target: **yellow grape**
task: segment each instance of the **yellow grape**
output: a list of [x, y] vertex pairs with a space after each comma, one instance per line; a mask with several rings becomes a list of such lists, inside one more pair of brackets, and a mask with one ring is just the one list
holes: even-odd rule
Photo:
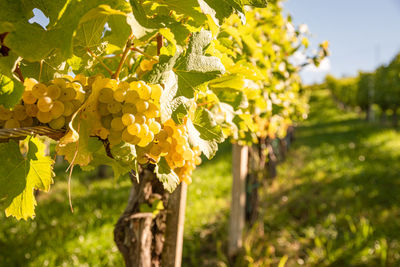
[[24, 102], [24, 104], [34, 104], [37, 100], [37, 98], [33, 95], [32, 91], [24, 91], [23, 96], [22, 94], [22, 98]]
[[139, 66], [142, 71], [148, 71], [152, 69], [154, 64], [156, 63], [154, 61], [146, 60], [148, 59], [143, 59], [140, 63], [140, 65]]
[[101, 103], [99, 103], [97, 109], [100, 115], [103, 116], [109, 115], [110, 113], [108, 109], [107, 104]]
[[0, 120], [2, 120], [6, 121], [12, 118], [12, 111], [8, 109], [7, 110], [4, 106], [0, 106]]
[[159, 143], [159, 145], [161, 149], [162, 153], [168, 153], [170, 151], [171, 147], [171, 143], [165, 140], [165, 141]]
[[38, 106], [39, 111], [45, 112], [49, 112], [53, 106], [53, 102], [51, 98], [47, 96], [46, 96], [39, 98], [37, 104], [37, 108]]
[[121, 103], [118, 102], [113, 100], [113, 101], [107, 104], [107, 108], [110, 113], [115, 114], [121, 111]]
[[157, 122], [156, 121], [152, 121], [149, 123], [149, 127], [150, 131], [154, 133], [154, 134], [158, 134], [159, 133], [161, 129], [161, 125]]
[[139, 99], [139, 96], [137, 91], [133, 90], [128, 90], [126, 94], [125, 101], [127, 103], [135, 104]]
[[110, 88], [104, 87], [106, 88], [102, 88], [99, 93], [99, 97], [98, 98], [99, 102], [104, 103], [111, 103], [113, 100], [113, 95], [114, 91]]
[[109, 115], [105, 116], [101, 118], [101, 122], [104, 128], [105, 127], [107, 129], [111, 129], [111, 121], [113, 120], [113, 116], [112, 115]]
[[130, 103], [124, 103], [121, 110], [123, 114], [124, 113], [128, 113], [135, 114], [137, 113], [136, 106], [134, 104]]
[[195, 154], [194, 153], [191, 149], [188, 149], [184, 151], [183, 153], [183, 157], [186, 161], [187, 160], [193, 159]]
[[56, 100], [58, 101], [54, 101], [52, 109], [50, 111], [51, 114], [53, 119], [55, 119], [63, 115], [64, 114], [65, 108], [64, 104], [60, 101]]
[[145, 124], [142, 124], [139, 132], [137, 136], [140, 138], [143, 138], [148, 135], [149, 131], [149, 127]]
[[64, 111], [63, 116], [67, 117], [73, 114], [74, 112], [74, 108], [75, 110], [74, 104], [71, 102], [65, 102], [64, 105]]
[[149, 107], [149, 102], [142, 100], [138, 100], [135, 104], [137, 111], [138, 112], [142, 113], [148, 109]]
[[137, 113], [135, 116], [135, 121], [140, 124], [143, 124], [147, 121], [146, 116], [140, 113]]
[[79, 74], [74, 77], [74, 81], [79, 81], [77, 82], [81, 83], [84, 87], [87, 83], [88, 78], [84, 75], [83, 74]]
[[137, 91], [140, 98], [144, 100], [149, 100], [151, 95], [151, 87], [146, 84], [146, 83], [142, 81], [138, 81], [140, 82], [137, 82]]
[[138, 135], [139, 131], [140, 133], [141, 127], [138, 123], [133, 123], [135, 124], [132, 124], [127, 127], [127, 131], [132, 135]]
[[113, 118], [111, 122], [111, 129], [112, 129], [116, 131], [120, 131], [124, 129], [125, 127], [123, 123], [122, 124], [122, 119], [119, 117], [115, 117], [117, 118]]
[[20, 122], [21, 127], [29, 127], [33, 125], [33, 118], [28, 116], [23, 120], [21, 121]]
[[157, 136], [157, 138], [160, 142], [164, 141], [168, 138], [168, 134], [165, 130], [161, 130]]
[[113, 96], [115, 100], [119, 102], [123, 102], [125, 99], [127, 92], [127, 90], [123, 88], [119, 88], [113, 92]]
[[60, 87], [60, 89], [62, 89], [66, 88], [66, 80], [62, 78], [56, 78], [51, 82], [54, 84]]
[[149, 103], [149, 107], [148, 108], [144, 113], [147, 117], [154, 118], [158, 117], [159, 115], [158, 107], [153, 103]]
[[65, 123], [65, 117], [61, 116], [49, 122], [49, 126], [54, 129], [60, 129], [64, 127]]
[[20, 121], [24, 120], [27, 116], [25, 108], [23, 105], [19, 104], [20, 105], [16, 105], [13, 109], [13, 118], [19, 121]]
[[20, 128], [20, 122], [19, 124], [18, 120], [14, 119], [10, 119], [6, 121], [4, 127], [5, 128]]
[[61, 90], [61, 94], [59, 98], [59, 100], [65, 102], [65, 101], [69, 101], [73, 100], [76, 96], [76, 92], [74, 88], [70, 86], [67, 86]]
[[122, 133], [122, 140], [125, 142], [132, 143], [130, 144], [135, 144], [135, 145], [139, 143], [140, 139], [135, 136], [130, 134], [127, 130], [126, 128]]
[[154, 143], [150, 149], [150, 154], [157, 157], [158, 156], [160, 155], [162, 151], [161, 152], [161, 147], [157, 145], [154, 145]]
[[38, 120], [42, 123], [49, 123], [52, 119], [52, 114], [51, 116], [50, 112], [43, 112], [39, 110], [36, 116]]
[[125, 126], [128, 126], [134, 123], [135, 121], [135, 117], [134, 115], [129, 113], [124, 113], [122, 117], [122, 121]]
[[46, 95], [47, 93], [47, 86], [45, 84], [41, 83], [39, 83], [35, 84], [32, 88], [32, 93], [36, 98], [40, 98]]
[[61, 89], [58, 85], [54, 84], [50, 85], [49, 85], [47, 89], [47, 97], [48, 95], [51, 99], [55, 100], [59, 98], [61, 94]]
[[157, 102], [159, 101], [163, 90], [161, 86], [157, 84], [153, 85], [151, 84], [149, 85], [151, 88], [151, 98]]
[[25, 104], [27, 105], [23, 105], [25, 106], [25, 110], [28, 116], [32, 117], [36, 117], [36, 115], [38, 111], [38, 109], [36, 105], [34, 104]]

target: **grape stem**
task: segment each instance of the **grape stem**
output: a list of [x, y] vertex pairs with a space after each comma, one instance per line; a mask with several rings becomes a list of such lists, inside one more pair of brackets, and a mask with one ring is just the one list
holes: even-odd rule
[[128, 39], [127, 43], [123, 52], [121, 59], [117, 68], [117, 69], [113, 75], [112, 73], [112, 78], [114, 79], [118, 79], [120, 73], [122, 69], [122, 67], [124, 63], [133, 44], [132, 39], [133, 41], [133, 35], [131, 35]]
[[157, 37], [157, 55], [159, 56], [161, 52], [161, 48], [163, 47], [163, 36], [160, 34], [158, 34]]
[[99, 62], [107, 71], [112, 77], [113, 73], [111, 69], [107, 67], [107, 65], [99, 58], [88, 48], [87, 50], [91, 56], [95, 58], [95, 59], [99, 61]]

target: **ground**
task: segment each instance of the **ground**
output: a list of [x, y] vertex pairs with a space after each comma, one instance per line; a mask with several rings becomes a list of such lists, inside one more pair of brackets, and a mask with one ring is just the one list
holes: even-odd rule
[[[260, 219], [252, 229], [247, 229], [244, 249], [234, 266], [400, 266], [400, 260], [400, 178], [400, 134], [398, 130], [376, 123], [370, 123], [363, 120], [361, 114], [338, 109], [326, 89], [313, 92], [310, 118], [296, 127], [296, 139], [284, 162], [279, 165], [277, 178], [265, 182], [261, 195]], [[74, 214], [69, 211], [65, 165], [57, 166], [55, 184], [49, 193], [40, 193], [35, 220], [17, 222], [0, 214], [0, 266], [122, 266], [122, 259], [113, 242], [113, 226], [125, 206], [129, 190], [129, 181], [125, 177], [116, 182], [111, 178], [98, 180], [94, 172], [75, 171], [72, 183]], [[225, 142], [215, 159], [202, 165], [196, 171], [189, 189], [185, 229], [183, 266], [230, 266], [225, 255], [231, 181], [231, 161], [230, 144]]]

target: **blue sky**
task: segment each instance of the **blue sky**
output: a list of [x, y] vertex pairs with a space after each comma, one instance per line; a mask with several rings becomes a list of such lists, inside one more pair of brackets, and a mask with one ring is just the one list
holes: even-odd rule
[[312, 35], [311, 40], [311, 46], [316, 47], [321, 41], [328, 40], [330, 43], [331, 56], [324, 63], [321, 69], [310, 68], [302, 73], [303, 80], [307, 83], [317, 81], [321, 81], [328, 71], [336, 76], [349, 75], [356, 75], [359, 70], [369, 71], [375, 69], [378, 65], [389, 62], [400, 49], [400, 0], [382, 0], [378, 1], [366, 0], [287, 0], [284, 4], [285, 11], [291, 14], [296, 25], [303, 24], [307, 24]]

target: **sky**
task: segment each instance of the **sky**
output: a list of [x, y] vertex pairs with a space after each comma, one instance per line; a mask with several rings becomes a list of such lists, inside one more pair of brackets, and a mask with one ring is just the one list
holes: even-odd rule
[[379, 65], [389, 63], [396, 53], [400, 52], [400, 0], [295, 0], [287, 0], [284, 4], [285, 12], [291, 14], [295, 25], [307, 24], [311, 35], [311, 46], [315, 48], [324, 40], [329, 40], [331, 56], [323, 62], [320, 68], [308, 68], [302, 72], [302, 78], [305, 83], [321, 82], [326, 74], [330, 73], [338, 77], [345, 76], [352, 76], [357, 74], [359, 70], [366, 71], [372, 71]]

